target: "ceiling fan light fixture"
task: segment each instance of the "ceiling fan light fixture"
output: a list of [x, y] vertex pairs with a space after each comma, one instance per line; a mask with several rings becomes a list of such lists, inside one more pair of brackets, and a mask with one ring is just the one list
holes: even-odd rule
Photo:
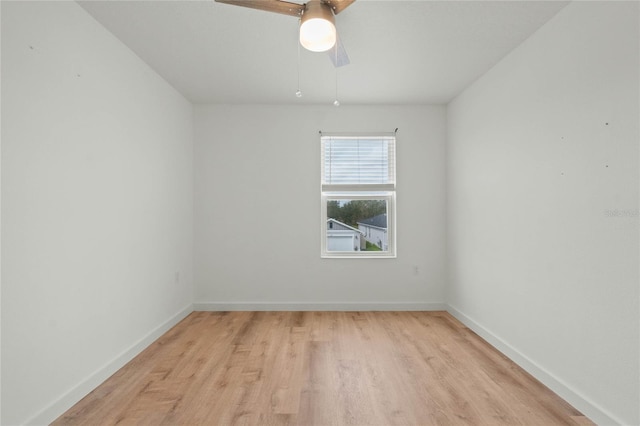
[[304, 12], [301, 18], [300, 30], [299, 34], [300, 40], [300, 44], [308, 50], [315, 52], [323, 52], [332, 48], [335, 44], [337, 40], [334, 16], [331, 8], [320, 0], [310, 0], [307, 4]]

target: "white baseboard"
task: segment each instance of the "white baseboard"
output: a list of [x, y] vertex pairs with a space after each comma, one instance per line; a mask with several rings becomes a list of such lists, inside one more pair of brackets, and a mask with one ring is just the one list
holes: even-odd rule
[[611, 414], [583, 396], [560, 379], [550, 373], [489, 330], [454, 307], [449, 304], [446, 310], [458, 320], [485, 340], [550, 389], [598, 425], [620, 425], [625, 423], [618, 420]]
[[312, 303], [300, 302], [302, 303], [286, 302], [198, 302], [194, 304], [194, 311], [444, 311], [448, 306], [444, 303], [414, 302], [334, 302]]
[[49, 424], [78, 402], [103, 382], [126, 364], [162, 335], [187, 316], [194, 310], [191, 304], [181, 310], [163, 323], [158, 326], [127, 349], [93, 373], [66, 393], [24, 423], [28, 425], [44, 425]]

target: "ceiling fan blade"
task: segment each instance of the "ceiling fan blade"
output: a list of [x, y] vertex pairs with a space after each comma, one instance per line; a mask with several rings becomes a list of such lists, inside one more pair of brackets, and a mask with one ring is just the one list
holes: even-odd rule
[[298, 17], [300, 17], [305, 8], [304, 4], [300, 4], [279, 0], [214, 0], [217, 2], [234, 5], [271, 12], [283, 14]]
[[356, 1], [354, 0], [324, 0], [324, 4], [325, 3], [329, 4], [335, 15], [339, 14], [342, 11]]
[[351, 64], [349, 58], [343, 44], [339, 36], [338, 36], [335, 44], [332, 48], [327, 51], [327, 53], [331, 60], [333, 64], [336, 68]]

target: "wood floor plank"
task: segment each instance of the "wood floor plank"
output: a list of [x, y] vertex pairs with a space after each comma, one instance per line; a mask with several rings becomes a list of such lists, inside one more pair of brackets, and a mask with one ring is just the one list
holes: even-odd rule
[[194, 312], [55, 421], [54, 425], [409, 425], [591, 425], [587, 418], [446, 312]]

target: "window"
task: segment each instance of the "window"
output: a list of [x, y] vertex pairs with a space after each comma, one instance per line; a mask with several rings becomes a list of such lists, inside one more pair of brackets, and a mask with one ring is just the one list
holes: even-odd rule
[[322, 235], [321, 257], [396, 257], [395, 236], [395, 136], [321, 136], [321, 223]]

